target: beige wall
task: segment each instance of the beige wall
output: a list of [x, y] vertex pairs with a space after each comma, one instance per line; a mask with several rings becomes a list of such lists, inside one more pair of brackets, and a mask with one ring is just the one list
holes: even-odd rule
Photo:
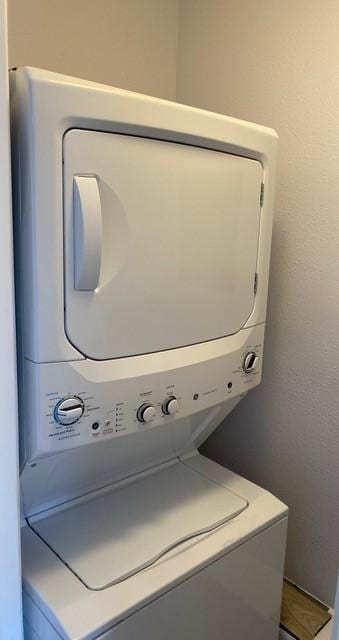
[[339, 554], [339, 471], [338, 382], [334, 379], [338, 368], [338, 309], [336, 303], [338, 288], [335, 240], [335, 220], [338, 213], [338, 170], [337, 153], [338, 131], [337, 0], [181, 0], [178, 60], [178, 99], [183, 102], [275, 127], [280, 136], [280, 149], [263, 385], [245, 399], [211, 438], [204, 450], [210, 456], [269, 489], [284, 500], [291, 507], [286, 574], [326, 602], [333, 602]]
[[9, 22], [9, 58], [10, 66], [30, 65], [40, 67], [161, 97], [175, 99], [176, 83], [176, 68], [178, 0], [8, 0]]

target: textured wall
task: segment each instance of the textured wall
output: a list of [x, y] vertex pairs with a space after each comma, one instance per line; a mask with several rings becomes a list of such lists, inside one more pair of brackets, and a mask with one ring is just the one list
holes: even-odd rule
[[338, 383], [334, 378], [338, 367], [338, 311], [336, 297], [338, 292], [335, 221], [338, 213], [337, 112], [338, 69], [337, 63], [337, 0], [181, 0], [178, 64], [178, 99], [183, 102], [275, 127], [280, 136], [280, 150], [263, 384], [245, 399], [211, 438], [205, 448], [207, 455], [271, 490], [291, 507], [286, 573], [295, 581], [325, 601], [333, 603], [339, 552], [339, 470]]
[[55, 1], [37, 0], [8, 0], [9, 22], [9, 66], [31, 65], [132, 90], [175, 100], [178, 11], [178, 0], [59, 0]]

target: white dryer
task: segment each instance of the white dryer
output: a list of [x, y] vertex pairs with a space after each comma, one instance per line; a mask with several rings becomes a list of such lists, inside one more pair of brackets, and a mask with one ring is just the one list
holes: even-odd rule
[[197, 449], [242, 397], [261, 380], [271, 237], [277, 136], [273, 130], [192, 108], [35, 69], [25, 68], [11, 71], [11, 92], [18, 325], [19, 329], [22, 520], [24, 610], [27, 640], [161, 639], [202, 639], [275, 640], [278, 633], [287, 515], [287, 508], [270, 494], [201, 456]]

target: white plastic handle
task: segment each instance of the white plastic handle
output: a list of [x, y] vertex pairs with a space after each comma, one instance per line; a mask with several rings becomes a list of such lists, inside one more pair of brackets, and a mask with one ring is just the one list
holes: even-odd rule
[[102, 228], [101, 205], [100, 196], [96, 177], [92, 176], [75, 176], [73, 183], [74, 256], [74, 267], [75, 289], [87, 291], [91, 291], [97, 288], [99, 280], [101, 264], [102, 242]]

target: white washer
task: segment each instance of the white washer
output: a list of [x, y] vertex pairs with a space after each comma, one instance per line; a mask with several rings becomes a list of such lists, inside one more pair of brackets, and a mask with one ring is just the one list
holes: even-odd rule
[[[287, 523], [287, 508], [269, 493], [197, 454], [187, 459], [154, 471], [140, 482], [140, 478], [134, 478], [130, 484], [100, 494], [62, 511], [38, 517], [22, 530], [23, 546], [24, 612], [26, 623], [26, 638], [92, 640], [97, 639], [146, 640], [158, 638], [165, 640], [193, 638], [197, 640], [214, 639], [269, 640], [278, 639], [281, 592]], [[160, 555], [160, 550], [168, 549], [171, 534], [177, 535], [175, 521], [176, 513], [182, 541], [187, 534], [193, 536]], [[191, 485], [184, 493], [180, 491], [180, 482], [184, 480], [188, 470], [191, 481], [198, 480], [196, 490]], [[128, 513], [128, 495], [136, 491], [131, 502], [134, 510], [139, 501], [141, 512]], [[131, 571], [132, 565], [137, 572], [124, 579]], [[154, 503], [147, 502], [148, 494]], [[124, 544], [124, 530], [128, 549]], [[177, 473], [180, 477], [174, 482]]]
[[270, 494], [201, 456], [197, 448], [261, 378], [272, 224], [277, 135], [270, 129], [180, 105], [27, 67], [11, 72], [11, 95], [16, 259], [19, 333], [23, 579], [26, 640], [163, 639], [203, 639], [272, 640], [277, 639], [288, 509]]

